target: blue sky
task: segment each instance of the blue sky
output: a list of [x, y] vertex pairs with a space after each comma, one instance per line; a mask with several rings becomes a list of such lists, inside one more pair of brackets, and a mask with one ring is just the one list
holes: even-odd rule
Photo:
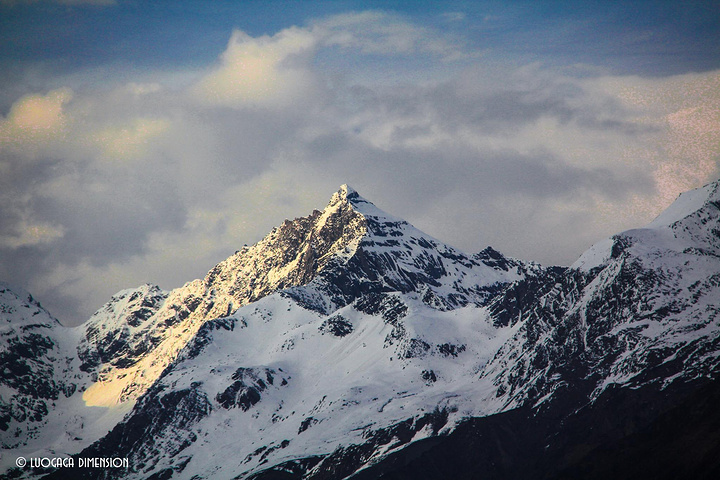
[[497, 58], [515, 57], [523, 61], [540, 61], [556, 64], [592, 63], [605, 67], [616, 73], [637, 73], [661, 75], [710, 70], [718, 67], [720, 56], [720, 14], [716, 2], [625, 1], [605, 2], [529, 1], [525, 2], [469, 1], [423, 2], [393, 1], [221, 1], [203, 2], [162, 0], [153, 2], [123, 1], [107, 5], [103, 2], [31, 2], [3, 1], [0, 35], [4, 48], [3, 63], [49, 61], [66, 70], [115, 63], [147, 68], [169, 67], [184, 68], [190, 65], [202, 65], [213, 60], [231, 29], [238, 28], [253, 36], [271, 34], [294, 25], [304, 25], [316, 19], [351, 11], [380, 10], [395, 13], [411, 21], [459, 35], [473, 48], [492, 49]]
[[718, 179], [720, 160], [720, 6], [715, 2], [520, 2], [222, 1], [0, 0], [0, 280], [26, 288], [67, 324], [82, 322], [117, 290], [148, 282], [170, 289], [203, 274], [244, 243], [254, 243], [275, 225], [323, 206], [337, 186], [346, 182], [377, 204], [440, 239], [472, 253], [490, 245], [510, 255], [547, 264], [570, 264], [592, 243], [621, 230], [646, 224], [681, 192]]

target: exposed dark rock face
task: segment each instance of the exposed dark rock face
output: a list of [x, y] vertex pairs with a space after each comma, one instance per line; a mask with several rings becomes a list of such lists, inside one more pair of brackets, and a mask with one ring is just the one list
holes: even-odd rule
[[340, 479], [351, 475], [368, 462], [381, 447], [392, 445], [396, 447], [408, 444], [417, 433], [426, 428], [436, 435], [446, 423], [448, 416], [446, 411], [437, 410], [418, 418], [412, 418], [387, 428], [367, 432], [365, 436], [366, 440], [363, 444], [339, 448], [329, 455], [325, 457], [302, 477], [295, 477], [316, 480]]
[[319, 328], [319, 331], [323, 333], [328, 333], [337, 337], [343, 337], [353, 332], [353, 325], [341, 315], [337, 314], [332, 316], [322, 323]]
[[[273, 369], [265, 368], [260, 369], [256, 368], [249, 368], [241, 367], [236, 370], [232, 377], [233, 383], [222, 392], [217, 394], [215, 398], [218, 403], [225, 409], [236, 408], [240, 408], [245, 412], [261, 400], [261, 393], [274, 384], [278, 372]], [[287, 380], [282, 377], [280, 381], [282, 385], [287, 385]]]
[[[173, 473], [181, 472], [187, 463], [187, 459], [180, 454], [198, 438], [191, 427], [212, 411], [212, 403], [201, 390], [199, 382], [193, 382], [188, 388], [180, 390], [165, 391], [165, 386], [161, 385], [150, 390], [140, 399], [132, 414], [113, 428], [106, 436], [76, 456], [76, 458], [128, 458], [129, 469], [110, 469], [76, 468], [62, 468], [43, 478], [54, 479], [109, 479], [141, 474], [145, 479], [153, 475], [157, 478], [170, 478]], [[174, 468], [152, 472], [156, 464], [154, 452], [162, 451], [173, 460]]]
[[[140, 333], [142, 327], [159, 309], [167, 297], [167, 293], [162, 291], [156, 286], [146, 285], [137, 289], [123, 291], [116, 295], [90, 319], [85, 330], [85, 337], [78, 347], [78, 355], [82, 361], [81, 370], [94, 373], [100, 365], [109, 364], [121, 368], [129, 367], [138, 361], [140, 357], [153, 347], [152, 339]], [[103, 320], [109, 317], [117, 320], [110, 324]]]

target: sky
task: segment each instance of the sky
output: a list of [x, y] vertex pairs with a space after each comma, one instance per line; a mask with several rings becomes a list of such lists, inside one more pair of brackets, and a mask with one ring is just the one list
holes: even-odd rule
[[387, 212], [403, 218], [425, 232], [470, 254], [490, 245], [509, 256], [550, 265], [570, 265], [592, 244], [623, 230], [647, 224], [682, 192], [720, 179], [720, 3], [652, 1], [278, 1], [0, 0], [0, 280], [29, 291], [66, 326], [82, 323], [117, 291], [150, 282], [170, 290], [198, 277], [244, 245], [256, 242], [278, 224], [325, 206], [333, 192], [346, 183]]

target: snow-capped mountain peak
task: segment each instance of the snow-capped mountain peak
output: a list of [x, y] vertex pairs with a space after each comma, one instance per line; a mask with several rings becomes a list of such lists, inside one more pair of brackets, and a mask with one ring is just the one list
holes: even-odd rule
[[360, 195], [355, 189], [345, 183], [340, 187], [338, 191], [333, 194], [326, 210], [331, 209], [338, 205], [347, 204], [351, 206], [355, 211], [366, 217], [373, 217], [377, 219], [385, 219], [395, 221], [402, 221], [402, 220], [387, 213], [380, 209], [373, 203]]
[[[228, 316], [239, 308], [281, 290], [306, 308], [324, 313], [332, 312], [369, 292], [415, 291], [436, 308], [449, 309], [470, 303], [481, 304], [502, 285], [522, 277], [525, 266], [518, 262], [506, 262], [502, 269], [496, 266], [498, 258], [470, 257], [421, 232], [405, 221], [385, 213], [348, 186], [343, 184], [333, 195], [323, 211], [315, 210], [308, 216], [285, 221], [256, 244], [242, 249], [212, 268], [204, 278], [192, 281], [170, 292], [148, 287], [122, 292], [97, 312], [85, 326], [87, 339], [81, 346], [81, 355], [86, 366], [98, 380], [83, 395], [89, 405], [110, 406], [136, 399], [145, 392], [207, 321]], [[127, 325], [127, 318], [142, 318], [134, 325]]]
[[643, 228], [631, 229], [598, 242], [585, 252], [571, 267], [585, 271], [589, 271], [605, 264], [635, 244], [644, 246], [653, 245], [657, 249], [678, 252], [682, 252], [689, 248], [709, 254], [720, 255], [720, 246], [717, 241], [720, 236], [720, 180], [681, 194], [669, 207]]
[[27, 292], [12, 289], [7, 284], [0, 284], [0, 382], [0, 447], [4, 449], [23, 446], [36, 437], [47, 424], [49, 412], [56, 403], [62, 403], [75, 393], [83, 383], [83, 375], [73, 371], [79, 366], [74, 350], [78, 339], [72, 330], [64, 327], [54, 318]]
[[[693, 381], [718, 367], [717, 347], [720, 337], [716, 319], [720, 302], [720, 184], [716, 182], [682, 195], [669, 208], [646, 227], [628, 230], [596, 244], [587, 251], [567, 271], [549, 276], [530, 289], [525, 281], [511, 286], [491, 309], [504, 318], [522, 318], [524, 323], [515, 341], [504, 346], [496, 364], [485, 373], [498, 372], [495, 380], [510, 401], [550, 398], [555, 389], [585, 383], [595, 398], [611, 386], [624, 385], [636, 388], [654, 383], [665, 386], [677, 381]], [[517, 356], [519, 350], [525, 358], [524, 364], [515, 364], [514, 372], [506, 370], [505, 358]], [[533, 379], [541, 369], [546, 373], [538, 377], [540, 385]], [[572, 369], [567, 367], [571, 357], [577, 363]], [[523, 296], [528, 289], [533, 293], [529, 298]]]

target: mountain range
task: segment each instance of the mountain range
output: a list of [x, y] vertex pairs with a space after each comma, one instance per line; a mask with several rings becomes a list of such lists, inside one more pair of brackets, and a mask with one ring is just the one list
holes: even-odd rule
[[[281, 224], [255, 245], [239, 250], [200, 278], [168, 292], [150, 284], [118, 292], [80, 327], [65, 328], [30, 295], [0, 284], [0, 474], [5, 478], [210, 479], [617, 478], [720, 478], [720, 382], [720, 182], [684, 193], [647, 227], [622, 232], [591, 247], [571, 267], [545, 266], [509, 258], [491, 247], [470, 256], [383, 212], [348, 186], [342, 186], [323, 210]], [[74, 467], [17, 467], [17, 458], [74, 458]], [[127, 458], [127, 468], [79, 467], [79, 460], [90, 458]]]

